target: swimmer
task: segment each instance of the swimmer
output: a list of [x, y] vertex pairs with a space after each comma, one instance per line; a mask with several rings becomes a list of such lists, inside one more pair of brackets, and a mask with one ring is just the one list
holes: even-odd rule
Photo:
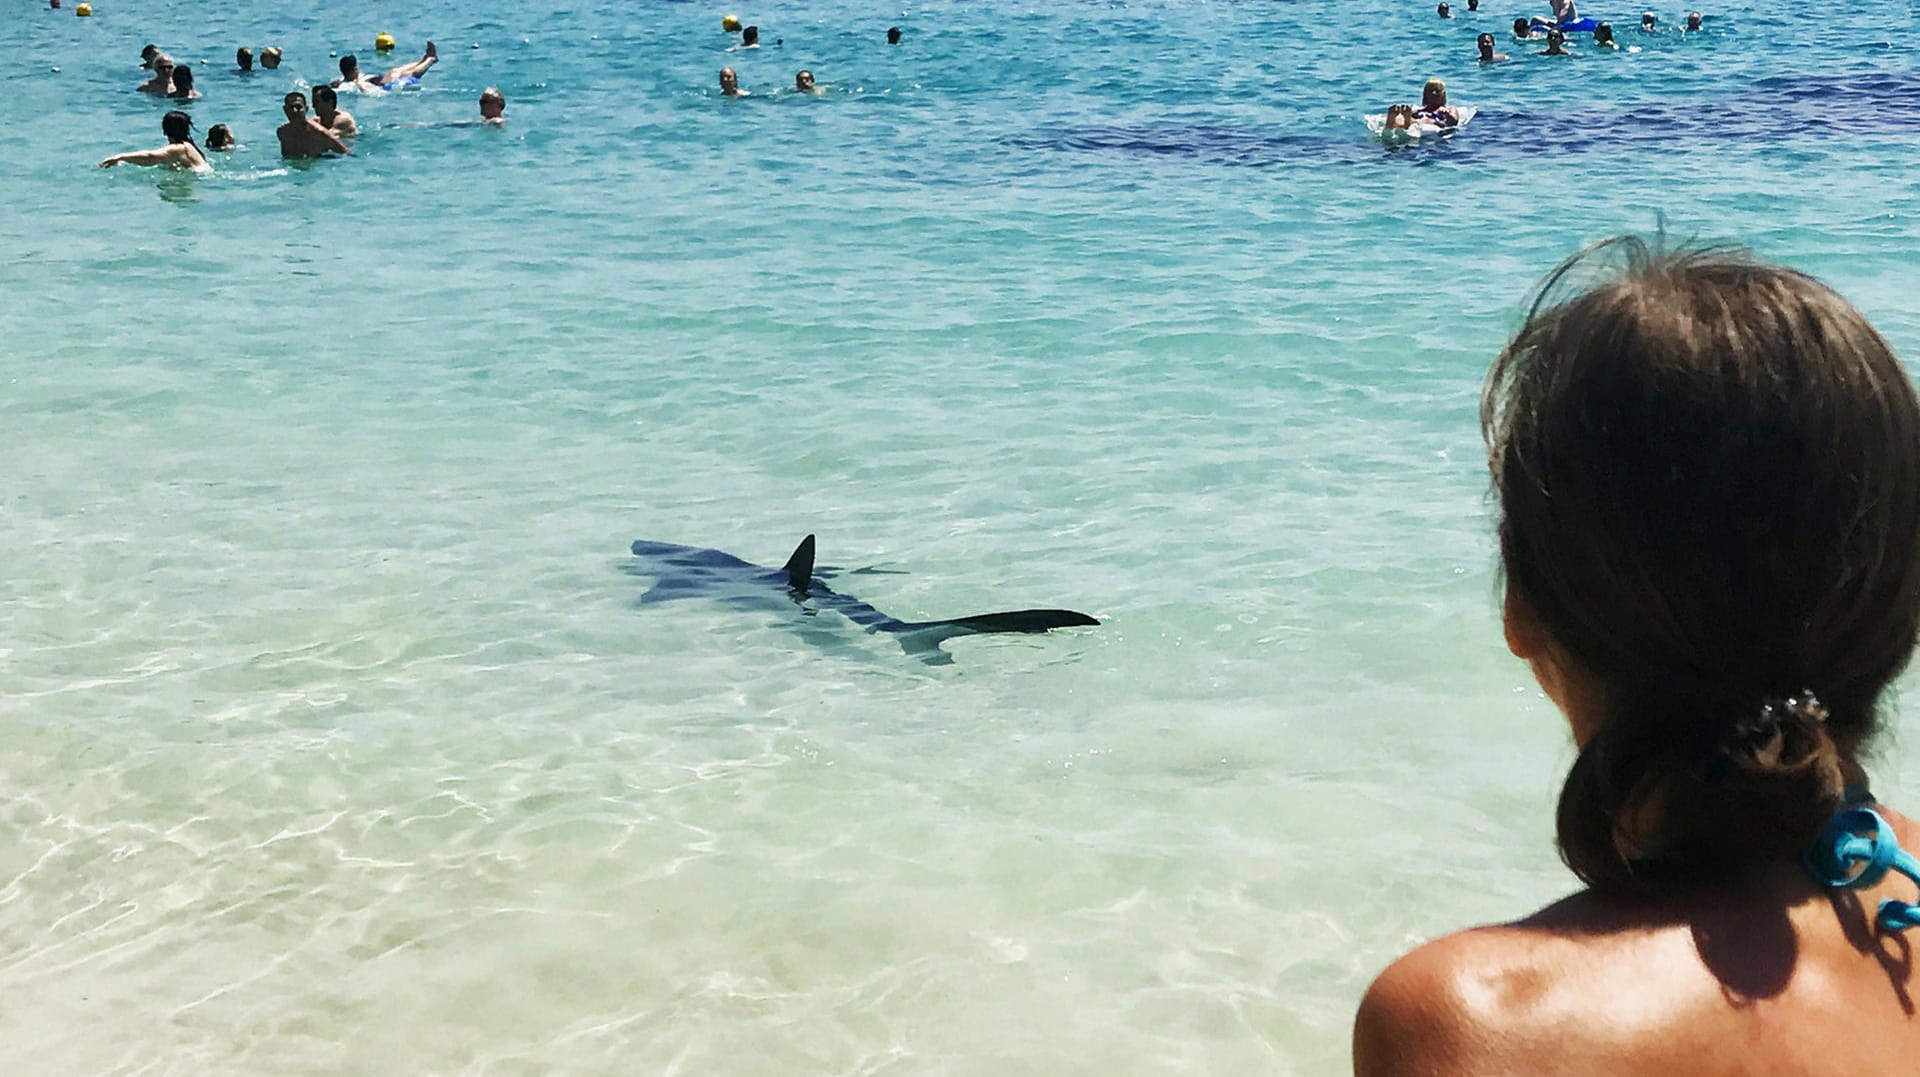
[[815, 78], [811, 71], [803, 69], [796, 74], [794, 92], [806, 94], [819, 94], [824, 92], [816, 83]]
[[236, 147], [236, 141], [228, 124], [220, 123], [208, 128], [206, 149], [217, 151], [230, 151]]
[[342, 141], [358, 134], [357, 123], [352, 115], [339, 107], [337, 92], [331, 86], [319, 85], [312, 88], [310, 92], [312, 114], [319, 124]]
[[[1355, 1074], [1890, 1074], [1910, 1071], [1920, 1034], [1905, 1011], [1920, 990], [1905, 907], [1915, 886], [1868, 853], [1920, 847], [1920, 823], [1875, 798], [1866, 768], [1879, 735], [1902, 725], [1898, 675], [1911, 664], [1920, 616], [1920, 408], [1908, 368], [1855, 306], [1808, 275], [1724, 252], [1665, 253], [1617, 239], [1559, 267], [1487, 374], [1479, 409], [1496, 511], [1505, 643], [1565, 722], [1575, 758], [1545, 820], [1581, 889], [1520, 921], [1443, 936], [1396, 962], [1366, 992], [1352, 1037]], [[1866, 878], [1834, 872], [1834, 822], [1848, 808]], [[1424, 916], [1408, 916], [1408, 936], [1434, 932]]]
[[1547, 48], [1540, 51], [1539, 55], [1552, 56], [1569, 56], [1572, 54], [1565, 48], [1566, 36], [1559, 29], [1554, 29], [1547, 32]]
[[1495, 39], [1491, 33], [1481, 33], [1476, 40], [1479, 52], [1479, 62], [1485, 64], [1508, 61], [1511, 57], [1506, 54], [1495, 52]]
[[[254, 70], [254, 56], [251, 49], [243, 46], [238, 48], [236, 54], [236, 61], [238, 73], [243, 74], [251, 74]], [[211, 138], [211, 128], [208, 136]]]
[[1450, 19], [1453, 17], [1449, 3], [1442, 2], [1437, 5], [1437, 16], [1442, 19]]
[[1513, 24], [1513, 34], [1516, 40], [1524, 41], [1541, 39], [1544, 35], [1535, 29], [1534, 25], [1524, 17], [1516, 17]]
[[154, 43], [147, 43], [141, 51], [141, 68], [146, 69], [151, 69], [155, 58], [161, 54], [161, 50]]
[[1479, 0], [1468, 0], [1467, 9], [1470, 13], [1477, 13], [1479, 9]]
[[137, 87], [140, 92], [158, 96], [169, 96], [173, 91], [172, 77], [175, 65], [170, 57], [161, 52], [152, 59], [151, 67], [153, 78]]
[[1703, 17], [1701, 13], [1697, 11], [1693, 11], [1688, 14], [1686, 22], [1686, 30], [1691, 31], [1698, 31], [1702, 29], [1703, 25]]
[[167, 96], [176, 99], [188, 100], [201, 98], [202, 94], [193, 87], [193, 76], [190, 66], [182, 64], [175, 67], [172, 73], [172, 90]]
[[1448, 106], [1445, 82], [1437, 78], [1431, 78], [1424, 83], [1421, 107], [1414, 113], [1417, 119], [1444, 128], [1450, 128], [1459, 125], [1460, 117], [1458, 110]]
[[356, 57], [350, 53], [339, 60], [340, 77], [330, 84], [337, 88], [350, 88], [365, 92], [382, 92], [418, 81], [438, 60], [435, 42], [429, 40], [421, 60], [397, 66], [380, 75], [368, 76], [361, 72]]
[[483, 122], [495, 125], [505, 125], [504, 110], [506, 106], [506, 101], [502, 92], [496, 87], [487, 87], [479, 97], [479, 109]]
[[739, 49], [754, 49], [759, 47], [759, 33], [757, 25], [748, 25], [742, 31], [742, 37]]
[[150, 166], [162, 166], [199, 172], [210, 172], [211, 168], [204, 155], [191, 137], [192, 119], [185, 111], [174, 110], [166, 113], [162, 120], [162, 129], [168, 140], [167, 146], [151, 150], [138, 151], [111, 156], [99, 162], [98, 167], [108, 168], [123, 164]]
[[901, 44], [902, 38], [902, 32], [900, 28], [896, 26], [888, 28], [886, 36], [888, 45], [897, 45]]
[[730, 67], [723, 67], [719, 73], [719, 81], [722, 95], [728, 97], [743, 97], [751, 95], [739, 87], [736, 72]]
[[1598, 23], [1593, 32], [1593, 43], [1596, 48], [1603, 48], [1616, 50], [1620, 47], [1615, 40], [1613, 30], [1610, 23], [1606, 22]]
[[1644, 32], [1655, 32], [1658, 20], [1654, 13], [1650, 12], [1643, 12], [1641, 23], [1641, 30]]
[[283, 98], [283, 109], [288, 121], [276, 130], [283, 158], [318, 158], [330, 153], [350, 155], [351, 151], [342, 141], [308, 114], [307, 98], [298, 91], [291, 91]]
[[278, 47], [270, 46], [263, 49], [260, 55], [261, 66], [268, 70], [277, 69], [280, 65], [283, 51]]

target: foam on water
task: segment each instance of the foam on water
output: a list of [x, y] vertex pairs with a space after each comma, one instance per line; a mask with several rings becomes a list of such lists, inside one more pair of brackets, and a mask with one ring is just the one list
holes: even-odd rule
[[[119, 0], [87, 20], [26, 7], [0, 23], [5, 55], [28, 63], [0, 100], [5, 555], [15, 590], [0, 624], [0, 1069], [45, 1072], [1329, 1072], [1343, 1066], [1351, 1008], [1371, 974], [1419, 938], [1527, 909], [1569, 887], [1550, 849], [1551, 798], [1569, 754], [1557, 720], [1499, 644], [1475, 400], [1480, 376], [1538, 276], [1580, 243], [1626, 227], [1735, 239], [1835, 282], [1909, 356], [1920, 352], [1911, 285], [1920, 226], [1908, 10], [1888, 3], [1717, 14], [1707, 34], [1631, 37], [1643, 52], [1477, 67], [1472, 36], [1502, 18], [1440, 20], [1370, 0], [1322, 25], [1323, 8], [1178, 2], [870, 8], [842, 0], [743, 11], [782, 47], [724, 55], [718, 7], [547, 3], [488, 12], [427, 0], [399, 16], [365, 1], [262, 9]], [[771, 565], [811, 531], [826, 563], [890, 568], [847, 589], [906, 619], [1058, 604], [1100, 615], [1101, 629], [954, 641], [955, 665], [933, 669], [846, 625], [689, 601], [642, 609], [624, 552], [635, 537], [713, 546]], [[364, 129], [353, 160], [283, 165], [272, 151], [279, 96], [388, 28], [407, 59], [432, 35], [446, 58], [417, 92], [346, 101]], [[89, 166], [105, 154], [156, 143], [162, 105], [132, 92], [147, 39], [196, 67], [198, 124], [232, 123], [245, 146], [205, 179]], [[1359, 122], [1437, 74], [1479, 118], [1446, 144], [1384, 151]], [[490, 83], [510, 99], [506, 129], [455, 127]], [[235, 45], [285, 47], [280, 73], [228, 74]], [[819, 99], [769, 95], [804, 65], [830, 90]], [[1891, 752], [1878, 775], [1895, 798], [1914, 770]], [[722, 62], [760, 97], [716, 97]]]

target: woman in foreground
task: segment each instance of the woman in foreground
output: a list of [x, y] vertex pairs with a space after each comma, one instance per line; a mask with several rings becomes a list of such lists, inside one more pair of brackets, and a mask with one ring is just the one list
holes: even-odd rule
[[168, 140], [167, 145], [155, 149], [118, 154], [99, 161], [99, 167], [106, 168], [122, 164], [157, 166], [162, 165], [185, 170], [208, 172], [211, 168], [202, 152], [192, 137], [192, 119], [185, 111], [175, 110], [165, 114], [162, 121], [163, 132]]
[[[1920, 826], [1872, 800], [1859, 758], [1878, 728], [1877, 704], [1910, 657], [1920, 616], [1920, 404], [1898, 359], [1856, 309], [1808, 276], [1717, 252], [1665, 255], [1623, 238], [1578, 256], [1551, 275], [1529, 319], [1495, 362], [1483, 392], [1482, 423], [1499, 501], [1507, 643], [1567, 718], [1579, 752], [1561, 793], [1556, 824], [1561, 855], [1587, 888], [1520, 921], [1444, 936], [1397, 960], [1369, 989], [1355, 1022], [1354, 1063], [1357, 1074], [1581, 1073], [1646, 1074], [1903, 1073], [1920, 1066], [1912, 933], [1893, 926], [1920, 888], [1898, 870], [1860, 874], [1869, 833], [1920, 850]], [[1626, 263], [1614, 277], [1569, 298], [1558, 294], [1573, 274], [1608, 260]], [[1829, 825], [1846, 806], [1865, 807], [1843, 829]]]

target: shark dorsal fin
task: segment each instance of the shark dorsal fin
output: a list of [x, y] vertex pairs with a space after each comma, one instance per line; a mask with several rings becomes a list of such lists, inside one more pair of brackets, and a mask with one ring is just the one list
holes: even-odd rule
[[814, 574], [815, 556], [815, 535], [809, 534], [797, 546], [783, 568], [787, 576], [789, 587], [799, 591], [807, 590]]

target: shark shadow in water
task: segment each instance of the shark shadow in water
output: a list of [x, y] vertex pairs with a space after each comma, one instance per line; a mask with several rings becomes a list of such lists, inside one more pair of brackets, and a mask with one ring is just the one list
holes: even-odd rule
[[798, 608], [807, 617], [829, 609], [872, 632], [893, 634], [906, 652], [934, 665], [953, 661], [940, 644], [957, 636], [991, 633], [1039, 633], [1062, 627], [1099, 625], [1100, 621], [1082, 612], [1060, 609], [1031, 609], [916, 622], [899, 620], [854, 597], [834, 591], [825, 581], [836, 570], [815, 564], [815, 535], [804, 538], [785, 564], [777, 569], [756, 565], [719, 550], [642, 540], [632, 543], [632, 553], [641, 560], [627, 568], [633, 574], [653, 577], [654, 583], [640, 600], [644, 605], [684, 597], [708, 597], [733, 606], [760, 609]]

